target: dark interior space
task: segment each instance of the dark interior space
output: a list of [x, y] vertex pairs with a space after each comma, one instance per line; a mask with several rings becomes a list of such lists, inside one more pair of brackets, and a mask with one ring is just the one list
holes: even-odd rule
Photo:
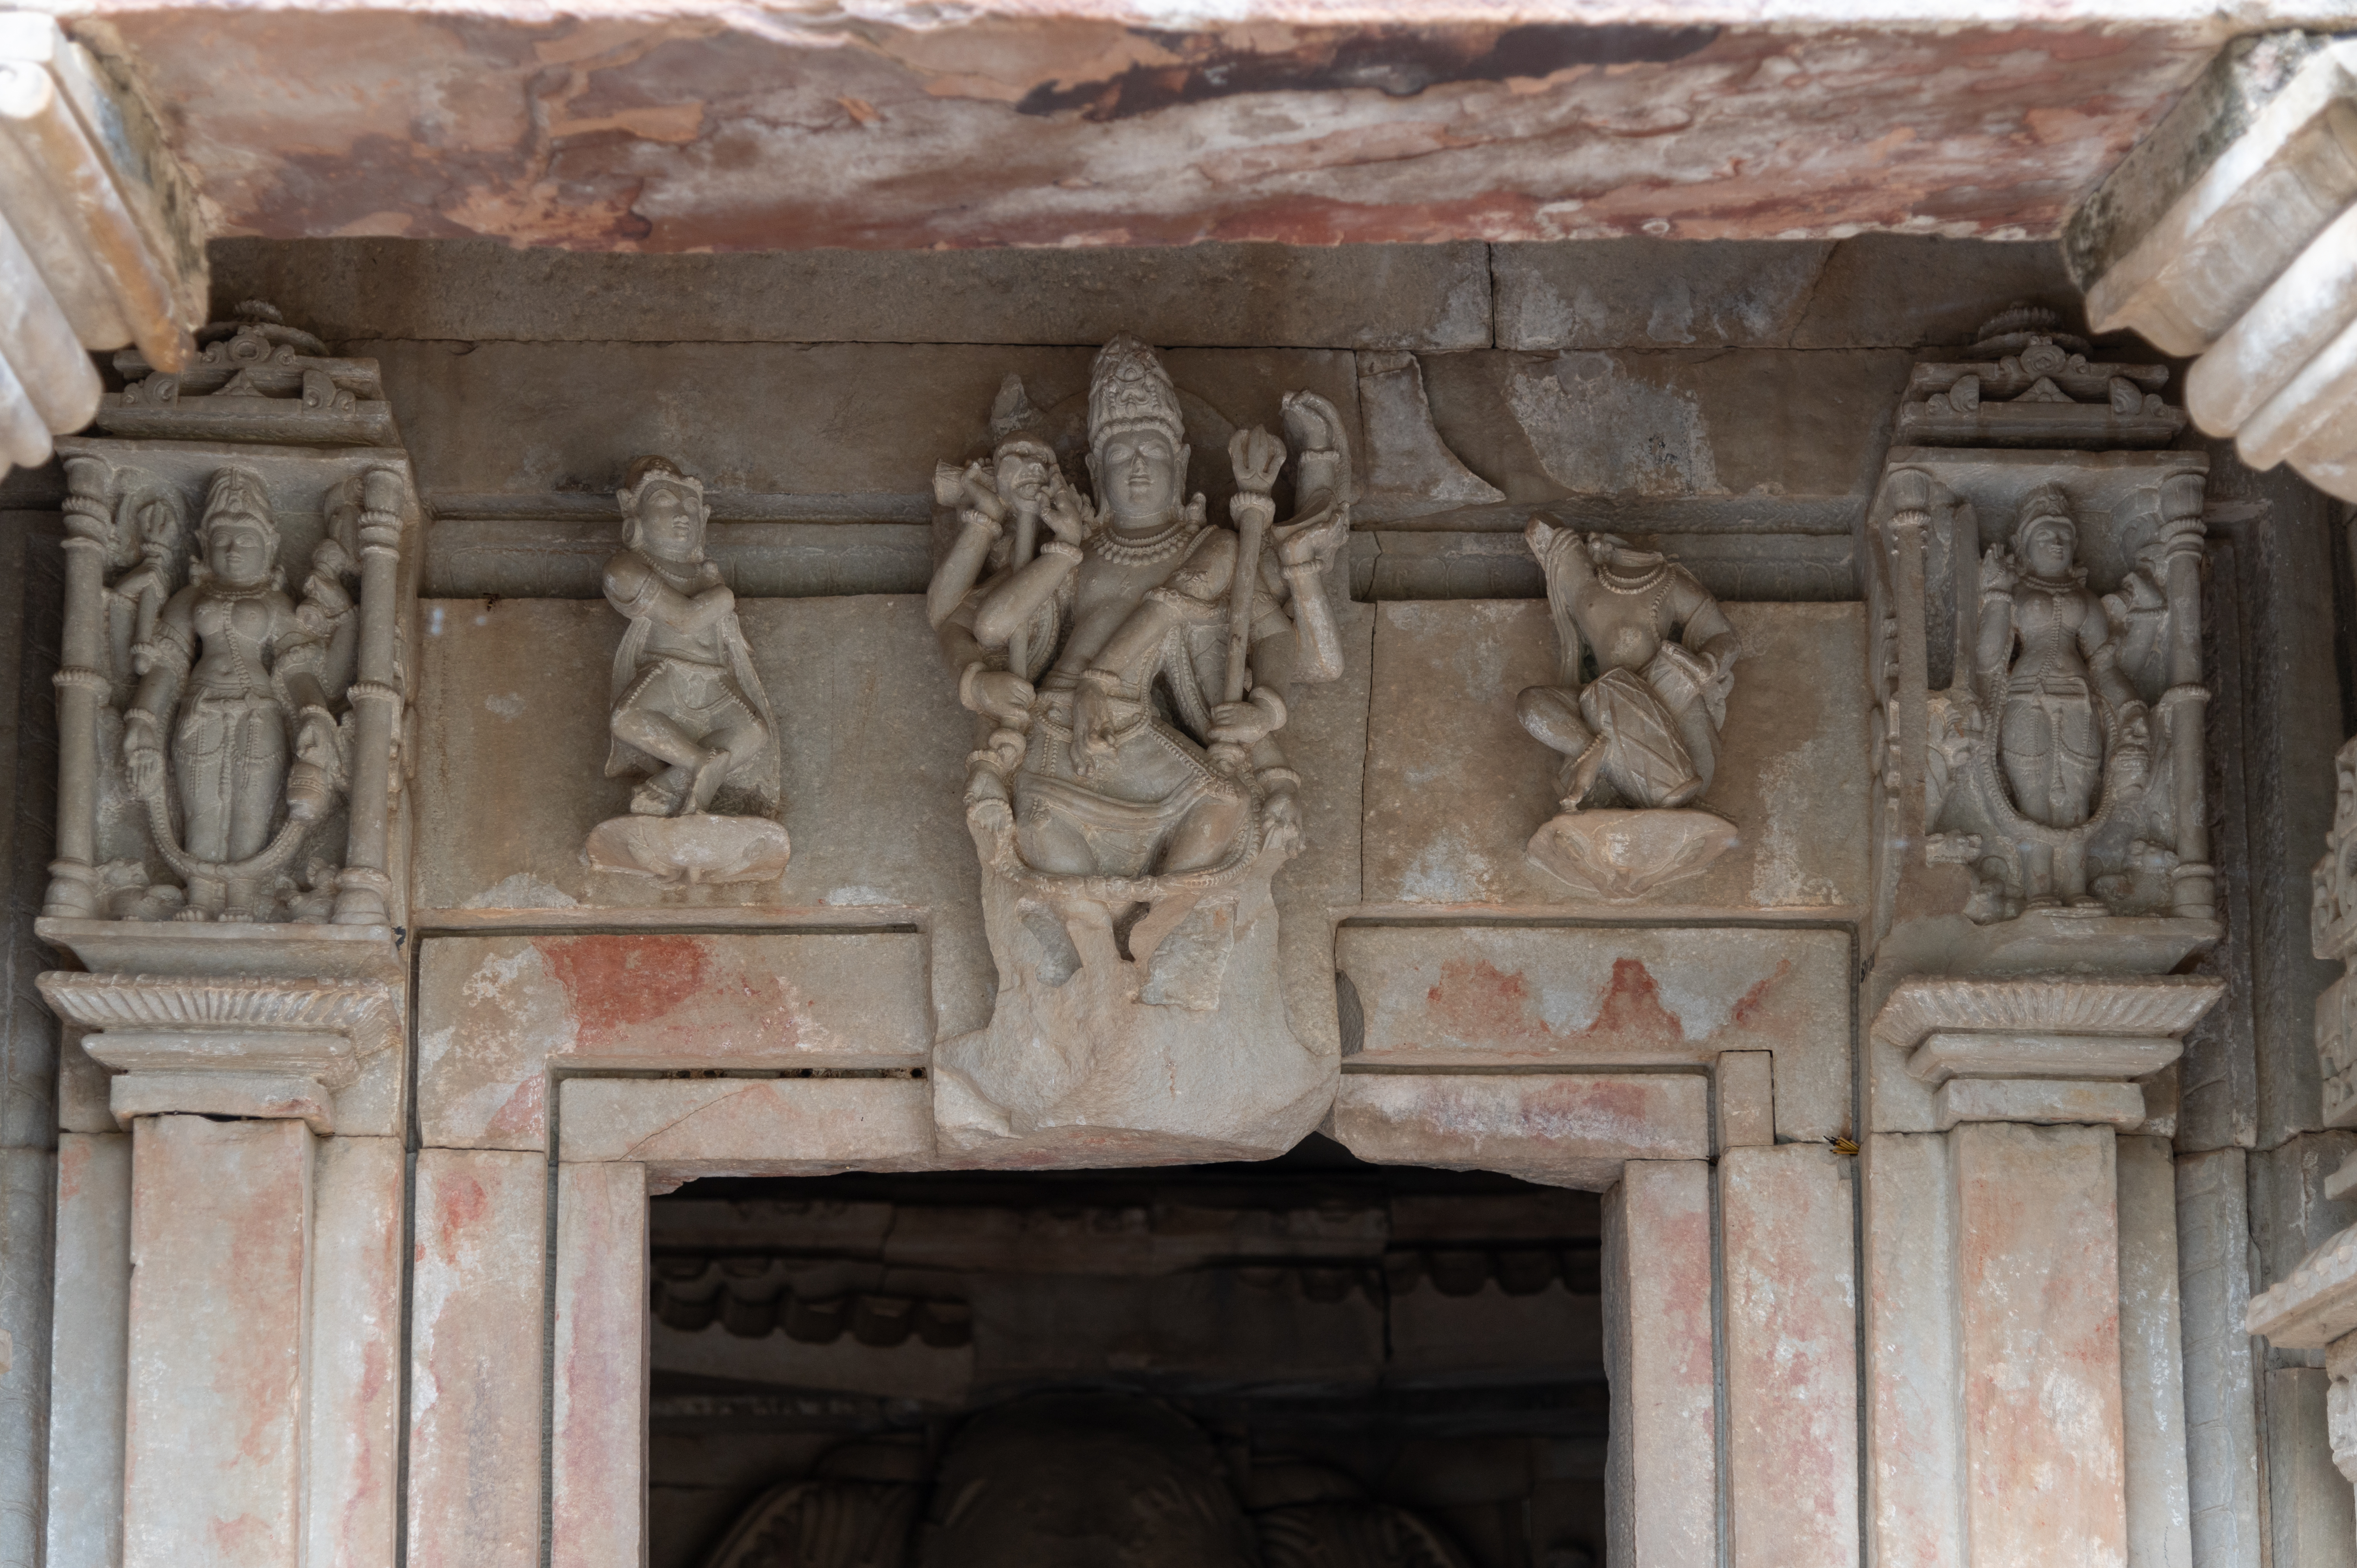
[[[651, 1563], [659, 1568], [868, 1568], [1126, 1563], [1276, 1568], [1592, 1568], [1602, 1561], [1606, 1415], [1598, 1197], [1488, 1174], [1370, 1165], [1317, 1135], [1275, 1161], [1125, 1171], [962, 1172], [698, 1181], [652, 1202]], [[1125, 1541], [1149, 1543], [1149, 1555], [1109, 1555]]]

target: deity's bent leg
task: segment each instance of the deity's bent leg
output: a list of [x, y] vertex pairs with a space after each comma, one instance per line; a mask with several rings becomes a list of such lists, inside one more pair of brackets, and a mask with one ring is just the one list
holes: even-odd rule
[[1517, 697], [1517, 717], [1527, 733], [1566, 757], [1577, 757], [1589, 747], [1597, 736], [1581, 719], [1577, 692], [1568, 688], [1536, 686], [1523, 689]]
[[1609, 670], [1581, 693], [1581, 715], [1603, 743], [1602, 776], [1633, 806], [1649, 809], [1679, 807], [1698, 795], [1705, 782], [1695, 769], [1670, 712], [1652, 689], [1630, 671]]
[[1241, 796], [1222, 793], [1206, 796], [1186, 812], [1166, 847], [1159, 870], [1171, 875], [1219, 865], [1231, 854], [1248, 820], [1250, 803]]

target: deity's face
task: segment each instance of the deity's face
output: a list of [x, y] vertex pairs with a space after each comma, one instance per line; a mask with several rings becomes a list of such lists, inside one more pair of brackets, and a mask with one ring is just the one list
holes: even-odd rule
[[1177, 508], [1189, 448], [1174, 445], [1163, 432], [1152, 429], [1119, 430], [1105, 437], [1092, 453], [1089, 463], [1101, 502], [1111, 513], [1115, 524], [1145, 525], [1161, 522]]
[[639, 499], [636, 509], [641, 547], [652, 554], [670, 560], [692, 560], [701, 553], [706, 513], [698, 497], [671, 484], [658, 483], [648, 487]]
[[232, 513], [210, 520], [205, 530], [205, 561], [217, 580], [230, 586], [245, 587], [266, 579], [273, 564], [274, 551], [267, 533], [258, 522], [243, 515]]
[[2075, 557], [2075, 528], [2058, 519], [2044, 521], [2033, 527], [2028, 542], [2027, 564], [2031, 572], [2042, 578], [2061, 578], [2069, 574]]
[[1049, 479], [1049, 465], [1039, 455], [1026, 448], [1011, 447], [997, 454], [995, 459], [995, 475], [999, 494], [1020, 507], [1036, 510], [1044, 504]]

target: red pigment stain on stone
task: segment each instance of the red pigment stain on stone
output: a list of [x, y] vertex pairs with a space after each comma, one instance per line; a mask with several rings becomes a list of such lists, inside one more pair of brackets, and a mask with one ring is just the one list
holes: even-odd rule
[[522, 1080], [488, 1122], [484, 1132], [490, 1136], [509, 1135], [516, 1137], [536, 1133], [542, 1128], [545, 1079], [536, 1071]]
[[490, 1209], [488, 1198], [479, 1183], [472, 1177], [464, 1177], [449, 1183], [442, 1189], [438, 1229], [443, 1256], [455, 1256], [462, 1236], [467, 1230], [482, 1222]]
[[1522, 975], [1505, 972], [1483, 959], [1457, 959], [1443, 963], [1439, 982], [1428, 989], [1426, 1000], [1439, 1026], [1460, 1039], [1544, 1049], [1573, 1043], [1605, 1043], [1622, 1049], [1688, 1049], [1681, 1020], [1662, 1005], [1657, 984], [1641, 959], [1622, 958], [1614, 961], [1611, 978], [1593, 1021], [1582, 1029], [1558, 1034], [1532, 1014], [1530, 989]]
[[1749, 988], [1731, 1011], [1731, 1021], [1737, 1027], [1746, 1027], [1753, 1025], [1764, 1006], [1766, 997], [1770, 989], [1792, 971], [1792, 961], [1787, 958], [1780, 960], [1772, 972]]
[[534, 942], [568, 998], [585, 1047], [596, 1036], [614, 1034], [656, 1020], [695, 995], [705, 982], [709, 958], [703, 941], [682, 936], [538, 938]]

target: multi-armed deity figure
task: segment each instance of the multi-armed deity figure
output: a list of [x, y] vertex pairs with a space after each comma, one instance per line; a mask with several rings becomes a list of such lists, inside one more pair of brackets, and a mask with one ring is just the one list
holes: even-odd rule
[[[949, 1137], [1021, 1137], [1058, 1125], [1151, 1125], [1181, 1136], [1195, 1122], [1251, 1125], [1232, 1107], [1255, 1101], [1274, 1114], [1311, 1091], [1275, 989], [1275, 923], [1267, 879], [1301, 842], [1300, 779], [1279, 746], [1292, 682], [1330, 680], [1341, 671], [1340, 637], [1321, 579], [1348, 532], [1348, 458], [1340, 415], [1323, 398], [1295, 392], [1283, 408], [1297, 455], [1297, 518], [1273, 529], [1285, 445], [1257, 428], [1233, 436], [1233, 530], [1209, 522], [1202, 496], [1183, 499], [1189, 454], [1178, 392], [1150, 349], [1127, 336], [1107, 344], [1095, 360], [1086, 411], [1093, 506], [1071, 489], [1045, 438], [1022, 427], [1020, 387], [1001, 395], [994, 459], [941, 474], [936, 496], [957, 518], [928, 602], [961, 701], [984, 720], [966, 789], [969, 823], [984, 859], [985, 918], [1002, 986], [992, 1026], [943, 1046], [937, 1110]], [[1139, 1091], [1170, 1101], [1141, 1107]]]
[[2149, 663], [2168, 621], [2167, 601], [2148, 573], [2131, 572], [2116, 595], [2099, 600], [2078, 564], [2079, 531], [2061, 490], [2042, 485], [2022, 503], [2009, 545], [1990, 547], [1981, 564], [1972, 680], [1976, 709], [1951, 739], [1941, 760], [1967, 761], [1967, 776], [1939, 791], [1977, 827], [1986, 847], [2008, 844], [2014, 864], [1996, 882], [2017, 886], [2021, 907], [2104, 913], [2109, 906], [2091, 892], [2087, 858], [2093, 833], [2132, 797], [2141, 796], [2150, 775], [2148, 706], [2132, 684], [2130, 671]]
[[[150, 560], [128, 605], [144, 632], [131, 650], [138, 683], [124, 716], [123, 748], [130, 790], [145, 804], [157, 850], [189, 880], [188, 918], [253, 918], [307, 828], [330, 808], [345, 776], [337, 717], [322, 680], [332, 607], [297, 606], [284, 590], [279, 536], [262, 479], [242, 468], [227, 468], [214, 477], [198, 533], [202, 557], [189, 565], [188, 583], [156, 607], [162, 566]], [[164, 513], [150, 507], [144, 521], [157, 537], [169, 533]]]
[[[1566, 757], [1558, 780], [1562, 813], [1541, 829], [1528, 848], [1534, 862], [1584, 891], [1625, 898], [1699, 869], [1733, 842], [1729, 824], [1706, 811], [1686, 811], [1710, 785], [1740, 640], [1713, 596], [1684, 568], [1606, 533], [1587, 534], [1534, 518], [1525, 536], [1544, 571], [1558, 648], [1559, 683], [1523, 689], [1516, 705], [1524, 730]], [[1594, 680], [1581, 679], [1590, 657], [1597, 671]]]
[[611, 667], [608, 777], [637, 779], [627, 815], [593, 829], [586, 851], [592, 868], [676, 885], [770, 881], [783, 871], [791, 849], [783, 829], [771, 821], [783, 794], [778, 725], [738, 619], [735, 597], [704, 548], [708, 512], [701, 483], [666, 458], [648, 456], [632, 463], [618, 495], [624, 519], [624, 544], [604, 567], [605, 597], [629, 622]]

